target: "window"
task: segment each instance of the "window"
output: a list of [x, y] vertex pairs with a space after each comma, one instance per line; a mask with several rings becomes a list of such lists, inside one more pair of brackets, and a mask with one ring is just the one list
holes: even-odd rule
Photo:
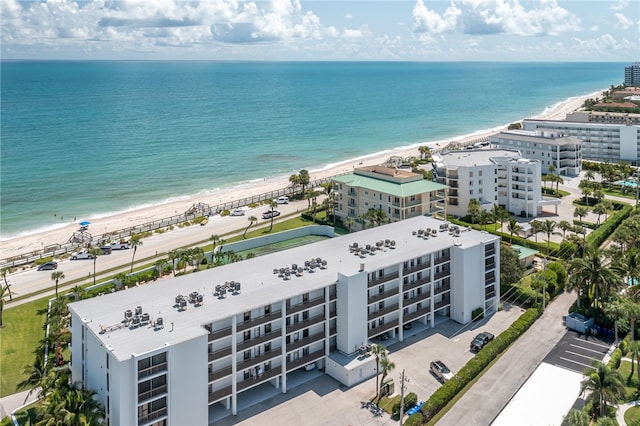
[[380, 293], [383, 293], [384, 291], [384, 285], [380, 285], [378, 289], [379, 294]]
[[384, 309], [384, 301], [380, 301], [378, 307], [379, 310]]
[[270, 343], [265, 343], [264, 346], [264, 352], [266, 353], [270, 352], [271, 348], [271, 343], [269, 342]]
[[246, 330], [248, 331], [244, 331], [243, 335], [244, 341], [246, 341], [251, 339], [251, 334], [250, 330]]
[[244, 351], [244, 359], [245, 361], [251, 359], [251, 350], [248, 350]]
[[473, 177], [473, 171], [470, 171], [469, 173], [469, 177]]
[[109, 355], [108, 353], [104, 354], [106, 355], [106, 368], [109, 369]]
[[264, 308], [264, 314], [266, 315], [270, 314], [271, 310], [271, 306], [270, 305], [266, 305]]
[[305, 303], [309, 301], [309, 293], [304, 293], [302, 296], [303, 303]]
[[264, 329], [265, 333], [270, 333], [272, 329], [272, 327], [270, 323], [267, 324], [266, 323]]
[[481, 169], [478, 173], [478, 176], [481, 177], [482, 177], [482, 173]]
[[309, 329], [307, 328], [303, 330], [303, 338], [305, 338], [309, 337]]
[[251, 378], [251, 371], [252, 370], [248, 369], [244, 371], [244, 380], [247, 380]]
[[299, 321], [299, 314], [295, 313], [293, 319], [294, 317], [294, 324], [297, 324]]
[[251, 317], [251, 312], [249, 311], [245, 312], [244, 313], [243, 317], [244, 319], [242, 320], [246, 321], [249, 321]]
[[384, 323], [384, 317], [382, 317], [378, 319], [378, 325], [382, 326]]
[[302, 313], [303, 321], [308, 320], [309, 318], [309, 311], [307, 310]]

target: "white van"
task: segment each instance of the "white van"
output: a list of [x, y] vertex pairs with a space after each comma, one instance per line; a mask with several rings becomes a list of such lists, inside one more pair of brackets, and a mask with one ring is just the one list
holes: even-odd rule
[[277, 204], [288, 204], [289, 202], [289, 198], [286, 196], [282, 196], [274, 200]]

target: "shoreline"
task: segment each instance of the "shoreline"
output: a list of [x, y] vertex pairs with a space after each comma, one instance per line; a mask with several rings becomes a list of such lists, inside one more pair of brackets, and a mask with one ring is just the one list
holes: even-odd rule
[[[158, 203], [140, 206], [118, 212], [97, 214], [89, 218], [91, 222], [91, 231], [95, 234], [107, 233], [183, 213], [195, 203], [201, 203], [216, 205], [272, 191], [289, 185], [288, 176], [276, 176], [263, 179], [237, 183], [232, 186], [219, 189], [204, 190], [197, 194], [171, 198]], [[422, 146], [428, 146], [432, 149], [441, 150], [451, 143], [463, 144], [493, 135], [507, 128], [507, 124], [495, 128], [478, 130], [461, 136], [417, 143], [402, 147], [396, 147], [323, 166], [315, 169], [308, 168], [311, 180], [321, 179], [336, 175], [351, 172], [355, 167], [380, 164], [392, 156], [410, 157], [420, 155], [418, 148]], [[51, 245], [65, 243], [77, 229], [79, 221], [87, 218], [77, 218], [78, 220], [58, 225], [53, 224], [40, 230], [30, 231], [0, 241], [0, 249], [4, 259], [39, 250]], [[585, 100], [599, 94], [602, 89], [588, 94], [572, 97], [555, 103], [533, 118], [542, 119], [565, 119], [566, 114], [579, 109]], [[512, 121], [519, 122], [523, 119]]]

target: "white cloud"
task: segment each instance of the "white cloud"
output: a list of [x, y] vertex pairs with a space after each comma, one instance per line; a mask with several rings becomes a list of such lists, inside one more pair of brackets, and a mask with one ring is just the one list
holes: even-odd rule
[[589, 31], [593, 32], [597, 32], [599, 30], [599, 26], [597, 25], [592, 25], [589, 29]]
[[613, 3], [610, 7], [610, 9], [615, 10], [622, 10], [626, 8], [628, 4], [628, 0], [618, 0], [618, 1]]
[[442, 16], [426, 7], [423, 0], [417, 0], [413, 9], [414, 31], [418, 33], [423, 33], [440, 34], [454, 31], [457, 25], [458, 19], [461, 14], [461, 12], [452, 1]]
[[352, 14], [348, 13], [345, 15], [345, 18], [349, 20], [353, 18]]
[[618, 12], [614, 14], [616, 18], [618, 23], [622, 28], [623, 29], [627, 29], [633, 25], [633, 21], [625, 16], [624, 14]]

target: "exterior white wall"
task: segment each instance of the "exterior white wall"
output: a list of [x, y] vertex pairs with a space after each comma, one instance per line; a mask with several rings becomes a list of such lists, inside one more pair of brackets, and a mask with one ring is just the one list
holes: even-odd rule
[[626, 160], [633, 161], [637, 162], [638, 158], [638, 154], [640, 138], [640, 127], [636, 126], [622, 126], [620, 129], [620, 157]]
[[117, 362], [114, 357], [111, 357], [109, 370], [110, 380], [109, 400], [111, 405], [109, 414], [110, 424], [115, 425], [121, 425], [126, 424], [135, 425], [137, 422], [137, 409], [136, 405], [137, 397], [135, 390], [136, 383], [134, 382], [136, 377], [134, 363], [131, 359], [121, 362]]
[[472, 310], [484, 306], [484, 289], [483, 285], [484, 281], [484, 256], [482, 252], [482, 246], [476, 246], [464, 249], [454, 246], [451, 250], [451, 260], [453, 266], [451, 276], [451, 303], [450, 314], [452, 319], [460, 323], [465, 324], [471, 320]]
[[337, 349], [346, 354], [350, 354], [357, 350], [357, 348], [368, 340], [367, 331], [367, 304], [365, 303], [367, 299], [367, 272], [363, 271], [350, 276], [339, 274], [339, 280], [337, 284]]
[[169, 373], [168, 382], [169, 388], [168, 405], [169, 425], [208, 425], [208, 410], [207, 389], [208, 385], [207, 366], [207, 335], [170, 347], [168, 353], [168, 361]]
[[341, 383], [347, 386], [353, 386], [376, 375], [376, 368], [375, 357], [370, 356], [366, 363], [360, 363], [354, 367], [344, 366], [338, 363], [329, 357], [326, 361], [326, 373]]

